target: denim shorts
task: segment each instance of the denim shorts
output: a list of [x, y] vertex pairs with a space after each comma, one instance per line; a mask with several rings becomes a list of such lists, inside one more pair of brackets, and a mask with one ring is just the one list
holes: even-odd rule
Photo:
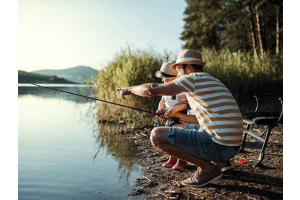
[[226, 146], [218, 144], [214, 142], [212, 137], [207, 133], [197, 124], [183, 124], [182, 128], [178, 127], [170, 127], [168, 134], [168, 141], [173, 145], [201, 159], [208, 161], [220, 162], [224, 161], [228, 161], [235, 156], [238, 152], [238, 147]]

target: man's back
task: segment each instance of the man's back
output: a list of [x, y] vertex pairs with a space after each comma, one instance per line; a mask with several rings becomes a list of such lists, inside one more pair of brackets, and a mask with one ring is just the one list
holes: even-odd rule
[[[186, 123], [179, 127], [174, 126], [170, 127], [155, 127], [152, 131], [150, 138], [153, 145], [157, 148], [169, 154], [198, 166], [196, 173], [192, 177], [182, 181], [182, 185], [194, 187], [201, 187], [222, 177], [222, 166], [230, 167], [230, 160], [238, 153], [238, 147], [242, 141], [243, 127], [241, 113], [237, 104], [232, 95], [222, 82], [206, 73], [202, 72], [205, 65], [201, 53], [190, 49], [186, 49], [179, 53], [175, 63], [170, 67], [176, 70], [178, 78], [171, 82], [163, 84], [156, 84], [150, 83], [137, 86], [118, 88], [123, 98], [127, 95], [133, 94], [146, 97], [150, 96], [173, 95], [185, 92], [191, 106], [197, 117], [178, 114], [177, 116], [182, 122], [194, 121], [196, 117], [202, 129], [200, 129], [190, 124]], [[222, 164], [217, 166], [215, 163]], [[224, 161], [226, 165], [223, 165]]]
[[243, 127], [242, 119], [240, 110], [234, 98], [230, 92], [224, 84], [219, 80], [205, 72], [197, 72], [182, 76], [173, 81], [177, 84], [181, 86], [186, 90], [189, 103], [194, 112], [201, 127], [208, 133], [213, 136], [215, 142], [223, 145], [230, 146], [236, 146], [240, 145], [242, 141]]

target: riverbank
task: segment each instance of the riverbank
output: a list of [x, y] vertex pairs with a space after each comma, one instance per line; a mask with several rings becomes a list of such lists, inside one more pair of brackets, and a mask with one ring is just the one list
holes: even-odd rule
[[[136, 184], [139, 188], [129, 192], [129, 195], [142, 195], [142, 199], [246, 199], [250, 200], [259, 199], [283, 199], [283, 127], [278, 127], [272, 130], [263, 163], [268, 168], [264, 169], [254, 168], [251, 166], [257, 161], [260, 144], [255, 140], [248, 140], [245, 149], [248, 153], [239, 153], [232, 161], [233, 170], [224, 173], [222, 178], [202, 188], [191, 188], [182, 186], [181, 181], [191, 176], [196, 170], [196, 166], [189, 164], [187, 168], [182, 170], [172, 170], [161, 167], [164, 162], [168, 159], [168, 156], [154, 148], [149, 139], [152, 127], [126, 132], [128, 137], [135, 141], [139, 150], [138, 154], [141, 156], [140, 163], [144, 168], [144, 176], [136, 180]], [[245, 158], [248, 162], [242, 165], [237, 161]]]

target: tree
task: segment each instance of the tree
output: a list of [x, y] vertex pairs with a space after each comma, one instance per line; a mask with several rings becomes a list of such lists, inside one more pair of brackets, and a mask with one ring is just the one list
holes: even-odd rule
[[187, 7], [184, 13], [186, 16], [184, 19], [185, 23], [184, 30], [181, 35], [182, 40], [187, 41], [183, 48], [191, 48], [200, 50], [203, 48], [214, 48], [219, 49], [221, 46], [221, 42], [219, 34], [224, 27], [220, 26], [222, 18], [221, 18], [223, 11], [219, 0], [212, 0], [208, 1], [198, 0], [186, 0], [187, 4]]
[[282, 0], [186, 0], [187, 6], [184, 12], [185, 17], [184, 18], [185, 24], [184, 29], [181, 35], [181, 39], [185, 41], [184, 48], [191, 48], [196, 49], [211, 48], [220, 49], [225, 47], [234, 52], [239, 50], [248, 51], [253, 50], [254, 55], [257, 55], [257, 49], [261, 55], [266, 51], [279, 54], [280, 49], [282, 49], [282, 42], [283, 22], [282, 18], [283, 14], [283, 4]]

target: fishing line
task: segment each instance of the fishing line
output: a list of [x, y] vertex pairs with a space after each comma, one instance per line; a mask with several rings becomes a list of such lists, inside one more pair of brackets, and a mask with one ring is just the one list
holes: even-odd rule
[[156, 112], [153, 112], [137, 108], [125, 105], [112, 102], [96, 98], [86, 96], [79, 94], [66, 91], [48, 87], [39, 85], [38, 84], [30, 83], [33, 85], [37, 86], [39, 88], [52, 90], [60, 92], [69, 94], [77, 96], [84, 97], [84, 98], [93, 100], [102, 102], [115, 105], [119, 106], [124, 107], [135, 110], [142, 112], [149, 113], [147, 114], [158, 115], [154, 113]]

